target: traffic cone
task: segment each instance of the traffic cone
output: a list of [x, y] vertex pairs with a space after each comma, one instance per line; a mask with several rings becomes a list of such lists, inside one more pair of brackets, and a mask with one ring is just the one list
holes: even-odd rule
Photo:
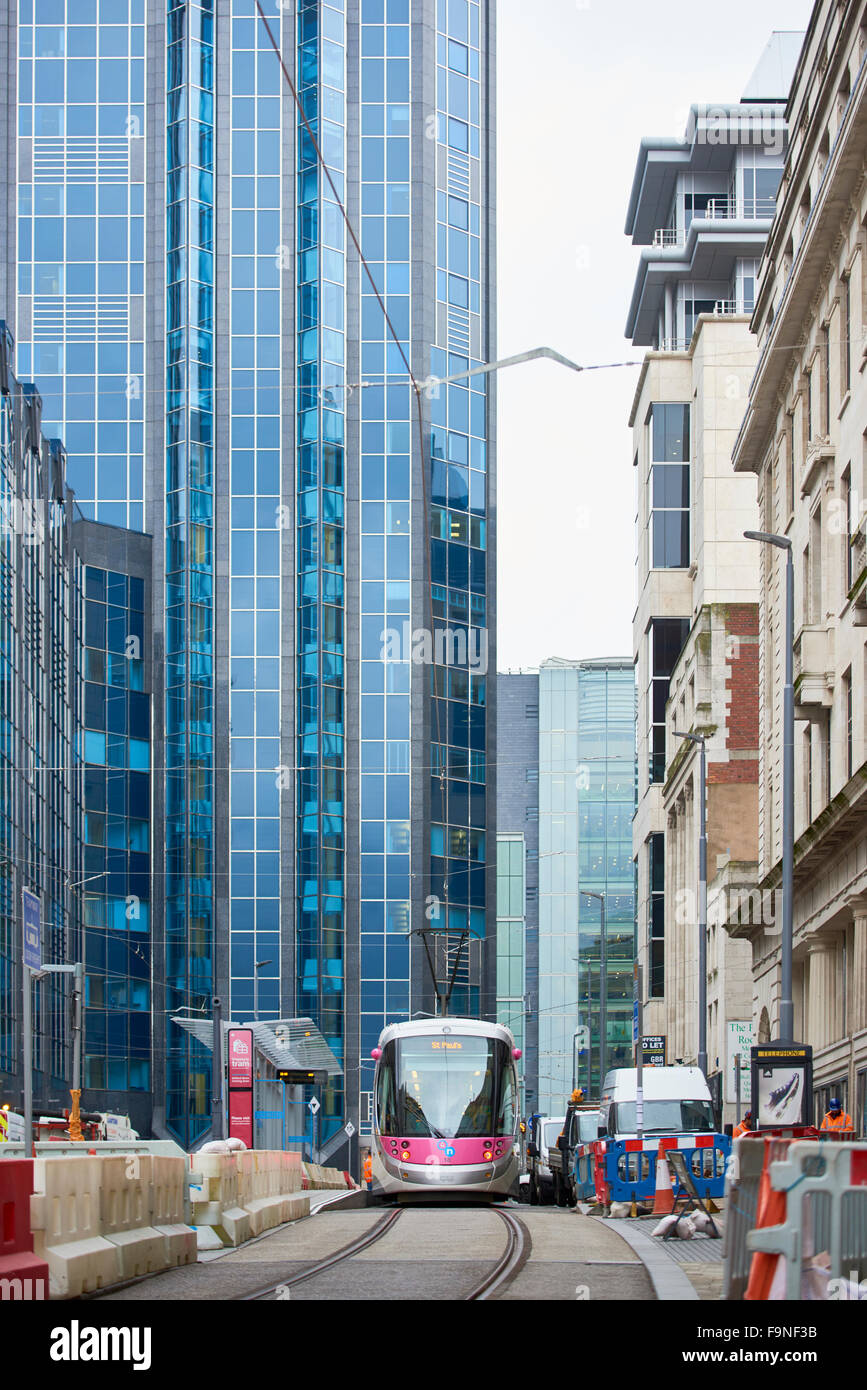
[[669, 1169], [662, 1140], [660, 1140], [656, 1162], [656, 1186], [652, 1216], [663, 1216], [671, 1214], [675, 1208], [674, 1198]]

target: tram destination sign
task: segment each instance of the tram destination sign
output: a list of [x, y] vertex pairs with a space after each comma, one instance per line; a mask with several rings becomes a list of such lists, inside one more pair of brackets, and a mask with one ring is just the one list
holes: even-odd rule
[[324, 1070], [278, 1069], [277, 1074], [277, 1080], [289, 1085], [325, 1085], [328, 1081], [328, 1072]]

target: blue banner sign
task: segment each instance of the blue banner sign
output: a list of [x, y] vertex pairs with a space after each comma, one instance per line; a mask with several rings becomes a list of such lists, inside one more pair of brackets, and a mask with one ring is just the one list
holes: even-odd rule
[[28, 890], [22, 889], [23, 942], [23, 964], [34, 971], [40, 971], [42, 967], [41, 952], [41, 912], [39, 898]]

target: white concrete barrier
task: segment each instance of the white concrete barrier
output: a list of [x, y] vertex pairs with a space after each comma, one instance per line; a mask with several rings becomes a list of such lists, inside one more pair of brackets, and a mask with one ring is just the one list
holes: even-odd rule
[[215, 1234], [223, 1245], [236, 1246], [285, 1222], [309, 1214], [309, 1199], [303, 1193], [303, 1172], [299, 1154], [281, 1151], [250, 1150], [226, 1155], [199, 1153], [192, 1156], [199, 1181], [190, 1187], [192, 1223], [200, 1233], [199, 1248], [213, 1248]]
[[36, 1158], [34, 1165], [34, 1193], [31, 1199], [31, 1223], [35, 1248], [49, 1266], [51, 1297], [72, 1298], [134, 1278], [196, 1260], [195, 1232], [182, 1221], [186, 1186], [186, 1159], [175, 1155], [126, 1154], [122, 1155], [57, 1155]]
[[34, 1252], [49, 1265], [51, 1297], [74, 1297], [103, 1288], [121, 1279], [118, 1249], [102, 1233], [100, 1223], [100, 1160], [93, 1157], [67, 1158], [62, 1162], [39, 1157], [34, 1162], [34, 1192], [31, 1198], [31, 1225], [34, 1241]]

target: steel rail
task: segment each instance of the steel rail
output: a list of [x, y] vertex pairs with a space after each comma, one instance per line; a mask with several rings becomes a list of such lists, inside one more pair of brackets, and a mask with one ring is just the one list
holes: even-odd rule
[[502, 1208], [493, 1208], [505, 1223], [508, 1231], [508, 1239], [505, 1251], [498, 1262], [482, 1281], [464, 1296], [464, 1301], [483, 1301], [496, 1294], [515, 1277], [529, 1256], [530, 1248], [530, 1238], [525, 1226], [516, 1216]]
[[299, 1272], [261, 1287], [253, 1291], [238, 1295], [234, 1301], [255, 1301], [263, 1299], [281, 1289], [290, 1288], [318, 1275], [340, 1263], [357, 1255], [383, 1237], [396, 1223], [403, 1210], [398, 1208], [387, 1213], [369, 1232]]

